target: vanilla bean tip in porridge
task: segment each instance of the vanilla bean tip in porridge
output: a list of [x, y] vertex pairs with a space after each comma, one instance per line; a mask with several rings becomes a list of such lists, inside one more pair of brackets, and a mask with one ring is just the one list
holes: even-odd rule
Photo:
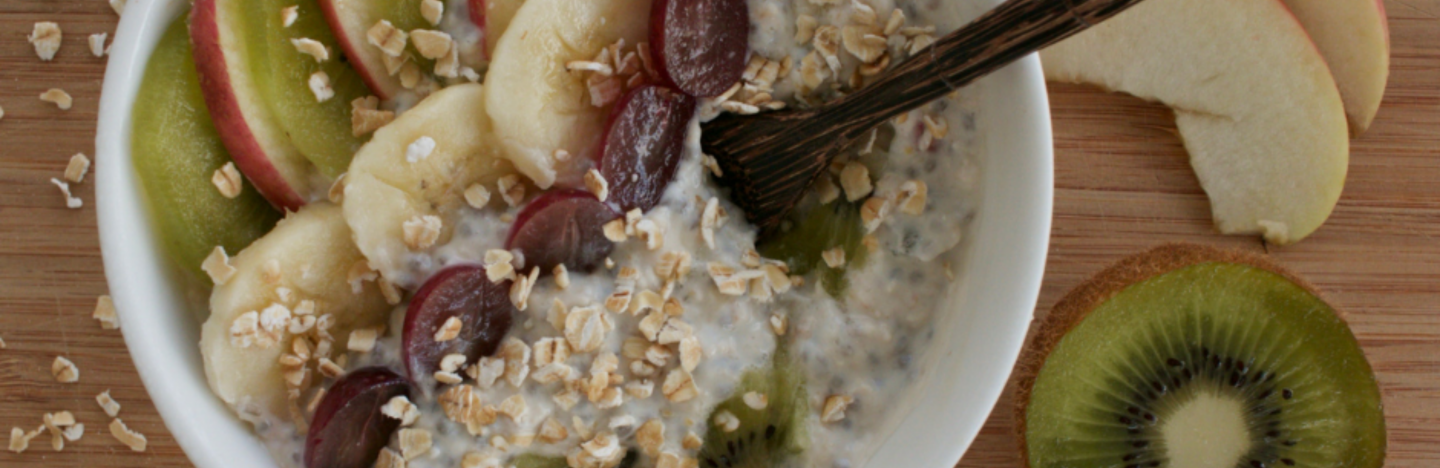
[[[196, 47], [173, 78], [194, 89], [214, 128], [178, 135], [191, 144], [207, 144], [245, 176], [238, 199], [218, 195], [207, 172], [194, 211], [230, 209], [248, 199], [263, 216], [228, 217], [212, 223], [285, 218], [242, 241], [216, 238], [200, 216], [175, 229], [195, 247], [171, 256], [214, 282], [200, 346], [211, 387], [258, 434], [280, 466], [305, 468], [863, 466], [916, 399], [940, 305], [956, 276], [979, 185], [978, 87], [966, 88], [888, 121], [849, 145], [774, 233], [756, 230], [716, 182], [724, 170], [700, 147], [702, 125], [722, 114], [751, 114], [812, 107], [862, 88], [976, 14], [972, 5], [880, 0], [497, 0], [197, 1], [188, 35], [162, 40], [161, 49]], [[141, 171], [141, 178], [164, 182], [181, 172]], [[158, 220], [175, 212], [174, 204], [151, 202]]]

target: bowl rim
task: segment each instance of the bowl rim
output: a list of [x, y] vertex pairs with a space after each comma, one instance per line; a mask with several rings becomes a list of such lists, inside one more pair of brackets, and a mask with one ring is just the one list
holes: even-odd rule
[[[995, 184], [996, 175], [987, 171], [980, 181], [984, 194], [970, 241], [987, 249], [971, 248], [961, 270], [959, 309], [981, 311], [946, 321], [949, 327], [987, 326], [986, 343], [960, 340], [929, 357], [947, 360], [921, 387], [912, 412], [900, 419], [865, 466], [953, 466], [969, 448], [1005, 388], [1033, 318], [1048, 253], [1053, 203], [1053, 149], [1048, 100], [1038, 57], [1034, 53], [982, 80], [1006, 85], [987, 89], [982, 100], [1004, 100], [1006, 106], [986, 105], [981, 134], [990, 137], [988, 121], [1009, 121], [1013, 151], [1003, 157], [1018, 160], [999, 167], [1018, 175], [1020, 183]], [[200, 468], [241, 466], [272, 467], [277, 465], [252, 431], [209, 391], [198, 352], [198, 319], [186, 311], [153, 234], [146, 210], [130, 160], [131, 111], [147, 61], [169, 21], [186, 7], [182, 0], [131, 0], [122, 17], [109, 56], [101, 95], [95, 155], [98, 229], [106, 276], [132, 360], [163, 422], [191, 461]], [[986, 137], [986, 160], [998, 157]], [[993, 6], [1001, 0], [981, 0]]]

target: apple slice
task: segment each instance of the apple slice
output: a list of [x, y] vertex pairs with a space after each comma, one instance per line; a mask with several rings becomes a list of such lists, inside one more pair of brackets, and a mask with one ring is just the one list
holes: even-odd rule
[[518, 10], [496, 46], [492, 62], [486, 79], [488, 111], [495, 127], [495, 135], [518, 170], [529, 177], [541, 188], [548, 188], [555, 182], [560, 163], [554, 156], [558, 149], [574, 156], [568, 161], [578, 161], [596, 154], [609, 109], [592, 105], [584, 74], [568, 72], [566, 64], [578, 60], [593, 60], [601, 50], [621, 39], [632, 45], [645, 40], [648, 34], [651, 2], [647, 0], [527, 0]]
[[234, 0], [196, 0], [190, 15], [190, 34], [195, 62], [205, 102], [220, 138], [235, 161], [237, 167], [266, 199], [277, 208], [294, 211], [327, 188], [328, 184], [306, 157], [295, 147], [266, 102], [254, 79], [250, 58], [255, 41], [245, 37], [244, 2]]
[[1300, 25], [1279, 0], [1149, 0], [1104, 23], [1042, 51], [1041, 57], [1048, 80], [1089, 83], [1167, 104], [1175, 111], [1177, 124], [1194, 169], [1209, 198], [1216, 225], [1223, 234], [1261, 234], [1271, 243], [1286, 244], [1301, 240], [1320, 226], [1332, 212], [1343, 187], [1349, 159], [1345, 116], [1339, 94], [1325, 62]]
[[[346, 220], [355, 233], [355, 242], [374, 268], [390, 281], [409, 287], [418, 286], [427, 275], [416, 276], [407, 260], [412, 252], [404, 241], [403, 224], [424, 216], [437, 216], [441, 221], [441, 233], [434, 245], [447, 242], [465, 203], [464, 191], [473, 184], [482, 184], [491, 193], [497, 193], [497, 179], [514, 173], [511, 165], [505, 161], [491, 134], [491, 123], [485, 111], [485, 92], [480, 84], [463, 84], [449, 87], [432, 94], [388, 125], [376, 131], [372, 140], [360, 149], [346, 177], [343, 202]], [[407, 148], [421, 138], [429, 138], [435, 145], [430, 153], [411, 162], [407, 157]], [[496, 204], [501, 198], [498, 193], [490, 200]]]
[[[385, 66], [386, 57], [381, 49], [368, 43], [367, 31], [381, 20], [389, 21], [394, 27], [406, 32], [418, 29], [432, 29], [432, 25], [420, 15], [421, 0], [318, 0], [325, 18], [337, 39], [340, 47], [373, 93], [382, 100], [390, 100], [406, 92], [399, 79], [398, 68], [394, 74]], [[400, 60], [415, 61], [426, 74], [433, 70], [434, 61], [420, 57], [412, 47], [407, 47]]]
[[[263, 311], [276, 303], [296, 311], [302, 301], [314, 301], [316, 317], [329, 314], [335, 323], [328, 333], [335, 339], [331, 349], [344, 353], [351, 329], [385, 324], [390, 308], [373, 282], [363, 282], [358, 293], [347, 280], [352, 267], [365, 259], [351, 242], [351, 233], [338, 206], [321, 202], [310, 204], [281, 221], [274, 230], [235, 255], [229, 262], [237, 270], [227, 281], [215, 287], [210, 298], [210, 315], [202, 327], [200, 345], [207, 378], [212, 389], [221, 399], [243, 414], [258, 414], [263, 420], [290, 421], [287, 406], [287, 388], [279, 358], [292, 351], [291, 334], [286, 330], [264, 343], [254, 340], [246, 346], [232, 337], [232, 328], [243, 313]], [[315, 363], [306, 363], [310, 372], [316, 369]]]
[[485, 43], [485, 54], [487, 59], [493, 56], [496, 45], [518, 10], [525, 2], [525, 0], [468, 0], [469, 16], [473, 24], [483, 30]]
[[185, 20], [176, 20], [169, 26], [146, 65], [145, 76], [137, 96], [133, 115], [132, 160], [142, 184], [153, 222], [163, 239], [162, 243], [169, 258], [199, 284], [209, 284], [210, 278], [199, 269], [202, 262], [216, 245], [224, 246], [229, 252], [237, 252], [270, 230], [280, 215], [252, 187], [244, 187], [235, 199], [224, 198], [211, 182], [214, 172], [231, 161], [207, 113], [195, 70]]
[[1353, 135], [1358, 135], [1368, 129], [1380, 105], [1386, 86], [1389, 62], [1389, 33], [1383, 0], [1283, 0], [1308, 33], [1329, 66], [1340, 92]]

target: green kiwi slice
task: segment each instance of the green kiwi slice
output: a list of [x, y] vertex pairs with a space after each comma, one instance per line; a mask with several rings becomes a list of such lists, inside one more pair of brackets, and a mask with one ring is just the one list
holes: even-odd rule
[[215, 246], [223, 246], [227, 252], [236, 253], [269, 231], [281, 219], [281, 213], [274, 208], [251, 186], [247, 186], [233, 199], [222, 196], [212, 183], [213, 173], [232, 161], [216, 131], [205, 104], [193, 57], [186, 16], [182, 15], [170, 23], [146, 65], [144, 78], [139, 88], [132, 115], [133, 122], [131, 146], [133, 168], [139, 178], [152, 221], [165, 251], [185, 282], [207, 291], [212, 279], [199, 267]]
[[[785, 461], [805, 449], [808, 442], [804, 427], [807, 408], [804, 386], [798, 373], [791, 368], [786, 354], [782, 348], [773, 359], [774, 364], [767, 368], [747, 372], [732, 396], [715, 407], [708, 420], [709, 425], [698, 455], [699, 468], [767, 468], [785, 466]], [[732, 413], [739, 421], [739, 427], [729, 432], [716, 425], [716, 416], [724, 412]], [[759, 409], [753, 408], [744, 401], [744, 395], [752, 391], [765, 396], [766, 405]]]
[[[762, 238], [756, 250], [764, 257], [784, 261], [792, 274], [804, 276], [815, 270], [815, 278], [830, 296], [840, 299], [848, 287], [847, 270], [864, 265], [869, 249], [863, 246], [864, 231], [859, 209], [864, 200], [849, 202], [843, 197], [826, 204], [820, 204], [815, 196], [808, 196], [788, 216], [786, 226]], [[842, 157], [865, 165], [873, 178], [884, 172], [888, 155], [883, 149], [889, 148], [895, 132], [890, 126], [882, 126], [844, 150]], [[830, 268], [822, 259], [822, 252], [838, 246], [845, 251], [847, 261], [843, 268]]]
[[1260, 256], [1191, 245], [1166, 245], [1116, 264], [1066, 295], [1044, 321], [1021, 363], [1017, 411], [1019, 433], [1028, 467], [1197, 468], [1380, 467], [1384, 460], [1386, 437], [1378, 386], [1370, 367], [1349, 327], [1306, 283]]
[[[757, 249], [762, 256], [784, 261], [792, 274], [803, 276], [818, 270], [817, 277], [823, 287], [832, 297], [841, 298], [848, 285], [845, 273], [849, 267], [863, 264], [868, 250], [861, 244], [864, 236], [859, 204], [846, 202], [842, 199], [823, 205], [814, 205], [796, 219], [791, 227], [764, 241]], [[830, 268], [822, 259], [823, 251], [839, 246], [846, 252], [846, 265], [842, 268]]]

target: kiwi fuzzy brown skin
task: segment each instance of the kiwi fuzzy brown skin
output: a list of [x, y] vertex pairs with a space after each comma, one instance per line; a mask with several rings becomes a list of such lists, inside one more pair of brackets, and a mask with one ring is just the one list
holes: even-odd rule
[[[1202, 263], [1227, 263], [1251, 266], [1277, 274], [1322, 300], [1326, 299], [1313, 285], [1263, 255], [1247, 252], [1186, 243], [1168, 243], [1123, 259], [1101, 271], [1074, 288], [1060, 299], [1038, 326], [1029, 345], [1023, 350], [1017, 365], [1014, 421], [1022, 466], [1030, 467], [1027, 434], [1027, 409], [1035, 381], [1051, 352], [1068, 333], [1098, 307], [1128, 287], [1159, 275]], [[1336, 308], [1336, 313], [1343, 322], [1345, 315]]]

